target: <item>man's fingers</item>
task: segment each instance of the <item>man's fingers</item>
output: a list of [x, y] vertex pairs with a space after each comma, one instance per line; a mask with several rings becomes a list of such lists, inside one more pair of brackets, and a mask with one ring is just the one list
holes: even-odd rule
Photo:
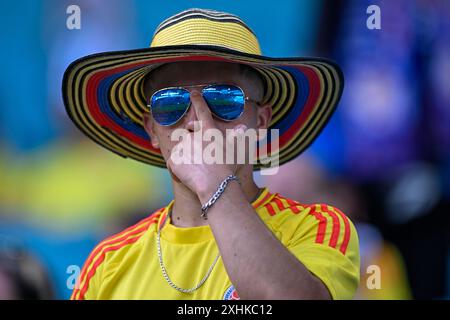
[[181, 182], [179, 178], [175, 175], [172, 168], [173, 164], [171, 159], [169, 158], [167, 162], [166, 163], [167, 168], [172, 178], [175, 182]]
[[195, 90], [191, 92], [191, 101], [196, 113], [198, 121], [200, 122], [203, 129], [214, 128], [215, 126], [213, 118], [210, 110], [206, 102], [203, 98], [200, 92], [199, 92]]
[[229, 132], [227, 132], [226, 138], [228, 142], [233, 142], [234, 138], [238, 138], [244, 135], [246, 130], [248, 129], [246, 125], [242, 124], [239, 124], [232, 129], [234, 130], [230, 130]]

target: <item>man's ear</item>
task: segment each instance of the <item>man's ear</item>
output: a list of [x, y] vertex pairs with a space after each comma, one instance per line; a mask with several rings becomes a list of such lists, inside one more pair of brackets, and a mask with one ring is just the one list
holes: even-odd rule
[[154, 129], [154, 122], [150, 114], [151, 113], [144, 113], [143, 116], [143, 126], [145, 130], [150, 137], [151, 142], [153, 147], [155, 148], [159, 148], [159, 142], [156, 134]]
[[272, 117], [272, 109], [270, 104], [263, 104], [265, 105], [258, 106], [257, 109], [257, 128], [260, 129], [266, 129], [269, 127]]

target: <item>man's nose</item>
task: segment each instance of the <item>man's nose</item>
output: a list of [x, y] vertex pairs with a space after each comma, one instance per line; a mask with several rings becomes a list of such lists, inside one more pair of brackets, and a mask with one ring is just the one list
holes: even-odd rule
[[190, 132], [195, 132], [196, 130], [195, 123], [198, 121], [196, 113], [193, 105], [191, 105], [186, 115], [185, 116], [185, 121], [184, 128]]
[[186, 115], [185, 116], [185, 123], [184, 128], [190, 132], [195, 132], [197, 129], [198, 131], [198, 122], [196, 127], [195, 123], [199, 121], [196, 113], [194, 104], [193, 104], [191, 100], [191, 104], [189, 109]]

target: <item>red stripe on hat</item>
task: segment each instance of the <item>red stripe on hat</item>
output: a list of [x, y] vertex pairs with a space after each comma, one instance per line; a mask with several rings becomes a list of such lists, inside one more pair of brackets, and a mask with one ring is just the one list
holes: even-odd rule
[[[168, 58], [153, 60], [147, 60], [95, 73], [88, 81], [86, 87], [86, 97], [89, 111], [96, 122], [102, 126], [106, 127], [120, 135], [125, 137], [131, 141], [144, 148], [149, 149], [156, 153], [160, 153], [159, 149], [154, 149], [149, 140], [144, 139], [124, 129], [111, 119], [102, 113], [98, 104], [97, 90], [98, 84], [102, 79], [108, 76], [136, 67], [144, 66], [150, 63], [166, 63], [180, 60], [177, 56], [172, 58]], [[309, 81], [309, 95], [300, 116], [294, 123], [280, 138], [280, 148], [297, 132], [296, 128], [300, 127], [304, 121], [308, 118], [319, 96], [320, 81], [317, 75], [311, 67], [303, 66], [290, 66], [297, 68], [305, 74]], [[233, 60], [219, 57], [203, 56], [194, 56], [190, 57], [184, 57], [183, 61], [191, 60], [192, 61], [224, 61], [233, 62]]]
[[340, 232], [340, 222], [338, 216], [333, 212], [328, 209], [327, 205], [321, 205], [321, 210], [331, 216], [333, 221], [333, 225], [331, 237], [329, 242], [329, 246], [336, 249], [336, 245], [339, 238]]
[[319, 97], [320, 93], [319, 88], [321, 87], [319, 78], [317, 74], [311, 67], [303, 66], [289, 66], [299, 69], [307, 78], [309, 82], [309, 94], [304, 107], [300, 115], [291, 126], [279, 139], [280, 148], [288, 142], [298, 130], [297, 129], [306, 121], [313, 110], [316, 103]]
[[150, 141], [142, 138], [124, 129], [118, 124], [111, 119], [105, 114], [102, 113], [98, 104], [97, 90], [99, 82], [106, 76], [114, 72], [100, 72], [93, 75], [88, 81], [86, 88], [86, 99], [89, 111], [92, 117], [100, 126], [105, 127], [110, 129], [117, 134], [125, 137], [131, 140], [141, 146], [141, 147], [155, 151], [156, 149], [151, 145]]
[[[91, 115], [99, 125], [106, 127], [119, 135], [127, 138], [143, 148], [152, 150], [152, 152], [160, 153], [159, 149], [154, 149], [149, 140], [144, 139], [123, 128], [114, 121], [101, 112], [98, 102], [97, 90], [99, 82], [105, 78], [111, 75], [137, 67], [146, 66], [151, 62], [152, 64], [179, 61], [181, 58], [167, 58], [154, 60], [147, 60], [111, 69], [98, 72], [91, 76], [86, 85], [86, 98], [89, 111]], [[191, 60], [212, 61], [231, 61], [231, 60], [219, 57], [201, 56], [197, 56], [195, 57], [183, 57], [183, 61]]]
[[319, 244], [323, 244], [324, 239], [326, 232], [327, 219], [319, 212], [315, 211], [312, 207], [311, 209], [312, 210], [308, 213], [314, 216], [319, 222], [318, 230], [316, 235], [316, 239], [315, 242]]

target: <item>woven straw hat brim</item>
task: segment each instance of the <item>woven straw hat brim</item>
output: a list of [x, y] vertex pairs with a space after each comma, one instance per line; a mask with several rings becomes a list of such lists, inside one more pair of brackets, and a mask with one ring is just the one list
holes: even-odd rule
[[[165, 63], [184, 61], [220, 61], [247, 64], [259, 71], [266, 81], [266, 89], [264, 101], [271, 104], [273, 117], [269, 129], [279, 129], [278, 145], [269, 139], [266, 146], [259, 144], [258, 151], [261, 157], [278, 152], [280, 165], [294, 158], [304, 151], [320, 133], [333, 113], [341, 96], [344, 84], [341, 70], [334, 62], [319, 58], [274, 58], [244, 53], [221, 47], [208, 45], [178, 45], [93, 54], [74, 61], [66, 70], [63, 80], [62, 95], [68, 115], [80, 130], [101, 146], [121, 156], [159, 167], [165, 167], [165, 162], [159, 150], [152, 147], [150, 138], [143, 128], [143, 115], [148, 109], [143, 89], [143, 79], [153, 69]], [[261, 165], [257, 163], [255, 170], [260, 169]]]

